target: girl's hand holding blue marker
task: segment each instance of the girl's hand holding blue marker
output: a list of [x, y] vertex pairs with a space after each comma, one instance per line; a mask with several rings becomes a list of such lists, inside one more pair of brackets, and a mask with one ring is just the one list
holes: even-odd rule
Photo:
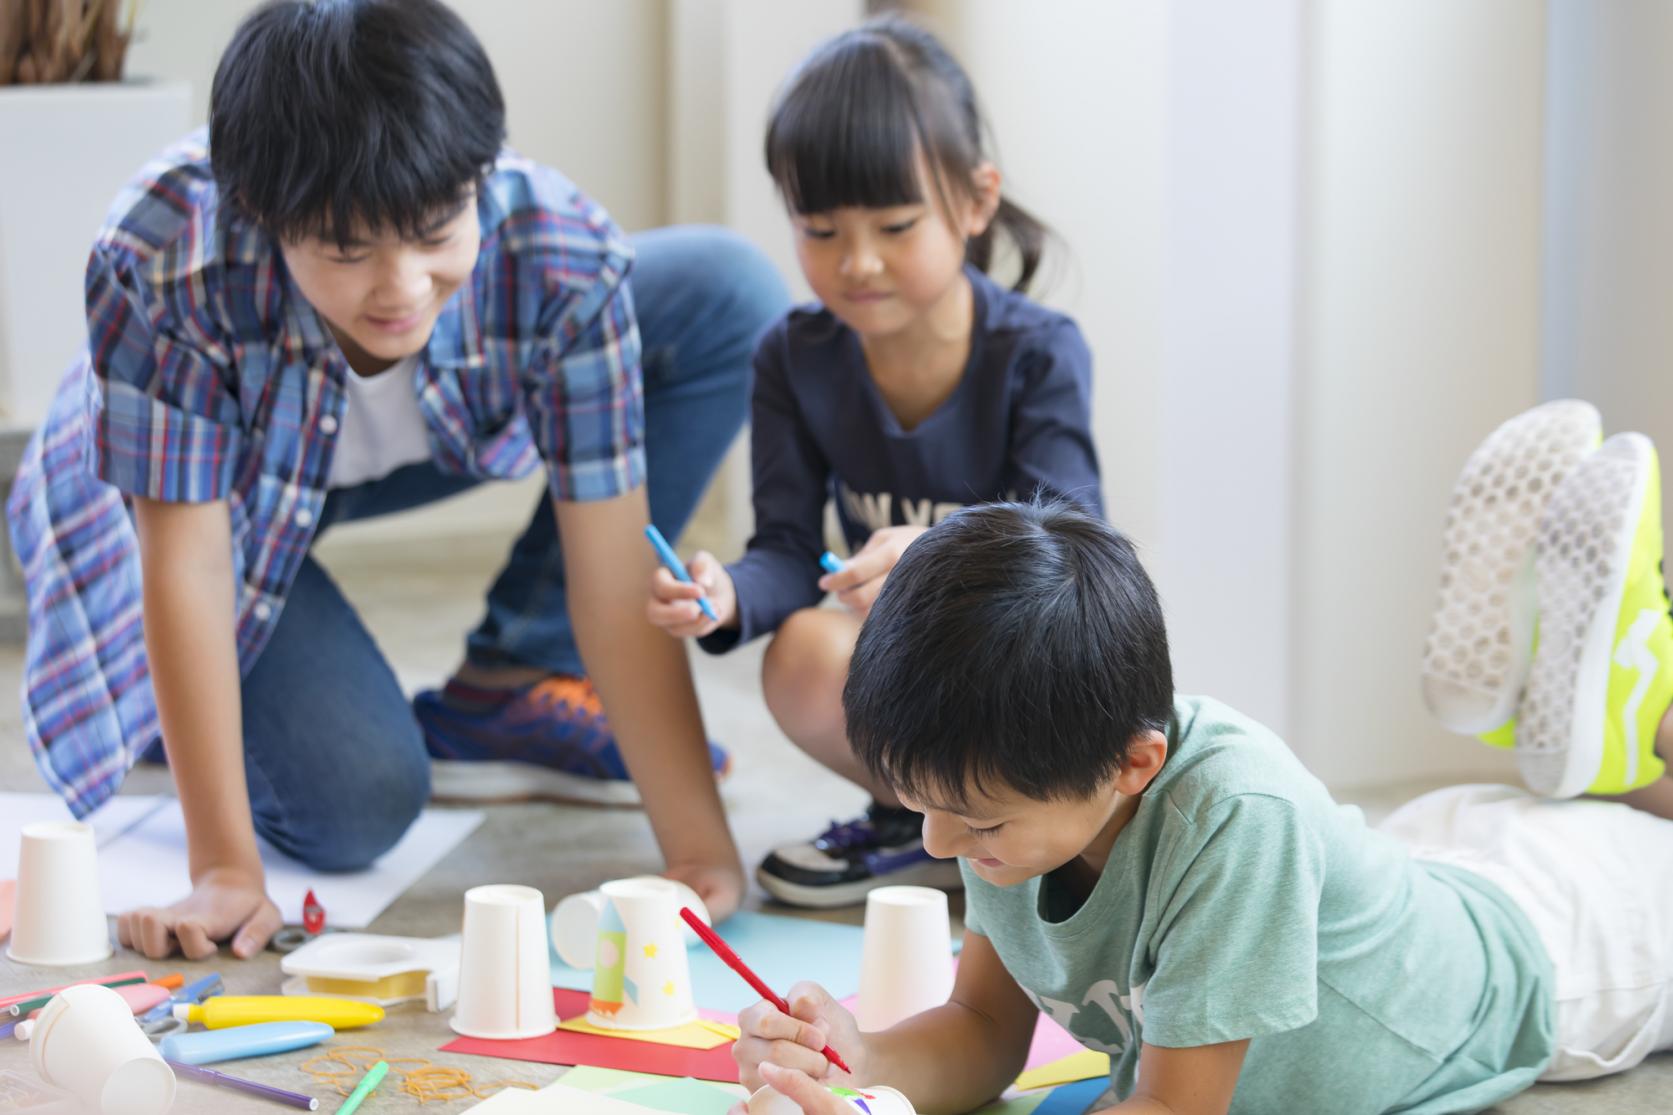
[[[702, 637], [721, 627], [737, 627], [736, 596], [730, 575], [714, 556], [699, 550], [686, 565], [692, 583], [681, 582], [666, 567], [659, 567], [653, 575], [646, 617], [655, 626], [678, 638]], [[706, 596], [717, 618], [711, 619], [704, 615], [697, 601]]]
[[849, 559], [841, 572], [828, 573], [820, 578], [818, 584], [823, 591], [835, 593], [840, 603], [862, 618], [868, 614], [888, 576], [909, 545], [929, 528], [914, 526], [895, 526], [874, 531], [863, 547]]

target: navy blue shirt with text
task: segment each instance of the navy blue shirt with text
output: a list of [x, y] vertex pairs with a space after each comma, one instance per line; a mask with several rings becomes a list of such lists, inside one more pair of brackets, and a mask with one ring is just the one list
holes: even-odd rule
[[1044, 493], [1069, 496], [1102, 512], [1097, 462], [1090, 429], [1091, 357], [1074, 321], [999, 286], [973, 267], [966, 268], [974, 293], [972, 337], [966, 371], [950, 396], [917, 427], [904, 431], [875, 385], [856, 333], [818, 303], [796, 308], [765, 335], [757, 351], [751, 416], [755, 529], [744, 556], [728, 566], [737, 591], [740, 630], [715, 632], [700, 642], [707, 651], [719, 652], [773, 630], [796, 610], [818, 604], [825, 503], [832, 498], [850, 551], [858, 549], [877, 528], [902, 525], [931, 526], [963, 506]]

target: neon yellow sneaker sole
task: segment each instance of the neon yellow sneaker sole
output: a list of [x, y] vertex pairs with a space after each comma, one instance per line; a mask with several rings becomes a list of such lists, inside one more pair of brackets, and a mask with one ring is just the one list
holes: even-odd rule
[[1620, 794], [1661, 777], [1665, 766], [1653, 749], [1657, 728], [1673, 697], [1673, 625], [1661, 569], [1663, 550], [1659, 466], [1654, 445], [1641, 434], [1612, 436], [1565, 481], [1549, 504], [1536, 543], [1536, 583], [1540, 618], [1539, 643], [1529, 674], [1516, 732], [1517, 758], [1524, 780], [1535, 793], [1562, 798], [1584, 793]]
[[1425, 645], [1420, 679], [1426, 704], [1444, 726], [1462, 734], [1485, 733], [1483, 741], [1505, 747], [1514, 745], [1514, 718], [1534, 653], [1536, 614], [1532, 555], [1541, 517], [1552, 495], [1601, 439], [1601, 420], [1594, 406], [1579, 400], [1557, 400], [1526, 411], [1498, 426], [1469, 457], [1454, 484], [1444, 530], [1439, 599]]

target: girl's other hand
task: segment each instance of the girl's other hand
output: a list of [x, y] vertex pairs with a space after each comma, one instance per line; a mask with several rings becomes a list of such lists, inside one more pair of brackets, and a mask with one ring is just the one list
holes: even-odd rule
[[868, 615], [889, 574], [909, 545], [930, 528], [916, 526], [894, 526], [875, 531], [860, 550], [851, 557], [842, 572], [823, 575], [818, 583], [821, 590], [834, 593], [843, 605], [862, 618]]

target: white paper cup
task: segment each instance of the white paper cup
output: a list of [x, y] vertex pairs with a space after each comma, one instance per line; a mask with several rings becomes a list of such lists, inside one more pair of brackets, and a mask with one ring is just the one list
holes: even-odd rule
[[95, 839], [91, 827], [77, 821], [33, 823], [22, 828], [13, 927], [7, 955], [17, 963], [35, 966], [70, 966], [99, 962], [112, 954], [109, 932], [99, 888]]
[[466, 891], [457, 1006], [449, 1025], [457, 1032], [468, 1037], [505, 1040], [540, 1036], [551, 1032], [556, 1026], [551, 980], [543, 894], [534, 888], [512, 885], [487, 885]]
[[649, 877], [606, 882], [600, 889], [606, 901], [597, 930], [592, 994], [587, 1020], [596, 1027], [625, 1030], [656, 1030], [679, 1026], [697, 1018], [692, 991], [677, 885], [666, 879]]
[[140, 1028], [127, 1003], [111, 989], [100, 985], [77, 985], [58, 993], [41, 1012], [30, 1038], [30, 1054], [34, 1068], [45, 1082], [74, 1093], [88, 1111], [104, 1115], [163, 1115], [173, 1103], [176, 1084], [173, 1072]]
[[[914, 1108], [903, 1094], [893, 1089], [884, 1087], [846, 1088], [831, 1087], [827, 1089], [857, 1112], [866, 1115], [916, 1115]], [[802, 1115], [802, 1109], [793, 1101], [770, 1087], [764, 1086], [751, 1095], [746, 1108], [748, 1115]]]
[[870, 1032], [885, 1030], [904, 1019], [947, 1002], [954, 984], [947, 896], [942, 890], [910, 886], [887, 886], [868, 893], [862, 952], [860, 986], [856, 1015], [860, 1030]]
[[[550, 930], [553, 947], [562, 963], [578, 970], [590, 970], [594, 963], [599, 919], [606, 901], [601, 891], [593, 890], [567, 896], [558, 903], [551, 915]], [[694, 890], [684, 883], [655, 876], [643, 876], [635, 878], [663, 881], [675, 889], [677, 905], [690, 907], [705, 925], [711, 925], [712, 921], [704, 903]], [[683, 939], [688, 950], [699, 941], [695, 933], [681, 921]]]

